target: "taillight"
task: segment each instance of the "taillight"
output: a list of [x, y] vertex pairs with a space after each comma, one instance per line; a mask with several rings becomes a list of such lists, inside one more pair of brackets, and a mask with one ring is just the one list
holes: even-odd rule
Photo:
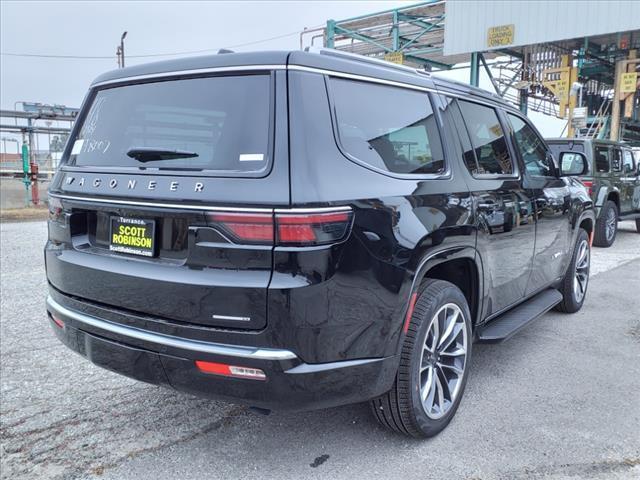
[[592, 195], [593, 181], [586, 180], [582, 180], [583, 185], [586, 187], [589, 195], [590, 196]]
[[56, 197], [49, 196], [48, 198], [49, 218], [50, 220], [57, 221], [59, 218], [63, 210], [62, 201]]
[[261, 214], [263, 213], [210, 213], [207, 217], [210, 223], [221, 228], [227, 234], [232, 237], [230, 240], [241, 243], [262, 244], [271, 244], [274, 239], [274, 234], [273, 215], [270, 213]]
[[341, 211], [339, 212], [313, 213], [304, 214], [292, 213], [276, 213], [275, 219], [277, 227], [277, 233], [276, 237], [278, 245], [318, 245], [337, 242], [343, 239], [347, 236], [351, 223], [352, 211]]
[[267, 213], [256, 213], [214, 212], [206, 214], [209, 224], [216, 227], [232, 241], [238, 243], [261, 244], [273, 244], [287, 246], [299, 246], [320, 245], [338, 242], [347, 237], [351, 226], [353, 214], [351, 210], [345, 208], [344, 210], [323, 212], [311, 209], [303, 212], [294, 210], [279, 210], [275, 214]]

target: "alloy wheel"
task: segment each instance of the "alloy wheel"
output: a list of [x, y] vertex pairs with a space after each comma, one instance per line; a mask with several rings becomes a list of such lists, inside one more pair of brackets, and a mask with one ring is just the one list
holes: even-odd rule
[[575, 264], [575, 272], [573, 284], [573, 289], [576, 302], [581, 303], [585, 295], [589, 278], [590, 255], [588, 242], [586, 240], [582, 240], [578, 246], [578, 251]]
[[452, 407], [459, 393], [466, 368], [468, 349], [468, 341], [464, 315], [460, 307], [453, 303], [447, 303], [438, 310], [432, 318], [428, 328], [421, 356], [419, 377], [420, 385], [420, 396], [423, 408], [428, 417], [432, 419], [438, 419], [444, 416]]
[[616, 231], [617, 223], [616, 213], [613, 208], [609, 208], [607, 212], [605, 226], [605, 232], [606, 238], [608, 242], [612, 241]]

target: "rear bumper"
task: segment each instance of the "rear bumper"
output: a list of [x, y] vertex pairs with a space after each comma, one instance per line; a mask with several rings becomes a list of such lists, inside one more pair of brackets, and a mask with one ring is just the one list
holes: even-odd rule
[[[394, 380], [399, 360], [397, 356], [316, 364], [305, 364], [290, 350], [232, 345], [194, 340], [144, 330], [82, 313], [64, 305], [64, 297], [59, 294], [46, 300], [53, 331], [64, 344], [97, 365], [135, 379], [158, 385], [163, 385], [194, 394], [273, 410], [310, 410], [366, 401], [389, 390]], [[266, 373], [266, 380], [234, 378], [200, 372], [194, 360], [200, 360], [261, 369]], [[51, 314], [64, 322], [63, 328], [52, 322]]]

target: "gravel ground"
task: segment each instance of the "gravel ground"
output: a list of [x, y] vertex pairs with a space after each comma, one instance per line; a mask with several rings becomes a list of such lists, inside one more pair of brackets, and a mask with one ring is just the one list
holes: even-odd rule
[[308, 413], [256, 416], [243, 407], [205, 400], [136, 382], [94, 366], [61, 345], [48, 328], [45, 311], [46, 284], [42, 262], [46, 228], [43, 222], [1, 224], [0, 396], [0, 477], [4, 479], [73, 479], [256, 478], [320, 478], [345, 479], [376, 478], [551, 479], [556, 480], [640, 478], [640, 237], [631, 222], [625, 222], [612, 249], [594, 249], [592, 279], [585, 308], [574, 316], [551, 312], [504, 345], [475, 345], [472, 372], [461, 407], [450, 427], [432, 441], [413, 441], [387, 432], [376, 425], [364, 404]]

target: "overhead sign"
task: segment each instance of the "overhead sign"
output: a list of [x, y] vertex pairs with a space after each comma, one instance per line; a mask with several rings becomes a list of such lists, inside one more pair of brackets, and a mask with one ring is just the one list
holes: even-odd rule
[[587, 107], [576, 107], [573, 110], [572, 121], [573, 127], [579, 129], [586, 128], [587, 124]]
[[619, 84], [620, 93], [633, 93], [636, 91], [638, 76], [638, 72], [632, 72], [628, 73], [622, 73], [620, 80], [620, 86]]
[[389, 52], [391, 53], [386, 53], [384, 56], [384, 60], [390, 62], [402, 65], [404, 60], [402, 52]]
[[[561, 101], [566, 101], [569, 95], [570, 81], [570, 69], [567, 67], [559, 69], [552, 69], [555, 71], [559, 70], [559, 78], [552, 80], [542, 81], [543, 85], [551, 90], [556, 98]], [[548, 72], [544, 71], [543, 74]]]
[[490, 48], [494, 47], [498, 47], [510, 45], [514, 43], [514, 39], [515, 25], [510, 23], [509, 25], [504, 25], [492, 27], [489, 28], [487, 34], [487, 46]]
[[[542, 73], [542, 83], [544, 87], [548, 88], [557, 100], [559, 105], [558, 114], [558, 118], [564, 118], [566, 110], [568, 106], [571, 84], [572, 70], [575, 70], [575, 67], [557, 67], [559, 68], [545, 69]], [[574, 79], [578, 74], [574, 72]]]

